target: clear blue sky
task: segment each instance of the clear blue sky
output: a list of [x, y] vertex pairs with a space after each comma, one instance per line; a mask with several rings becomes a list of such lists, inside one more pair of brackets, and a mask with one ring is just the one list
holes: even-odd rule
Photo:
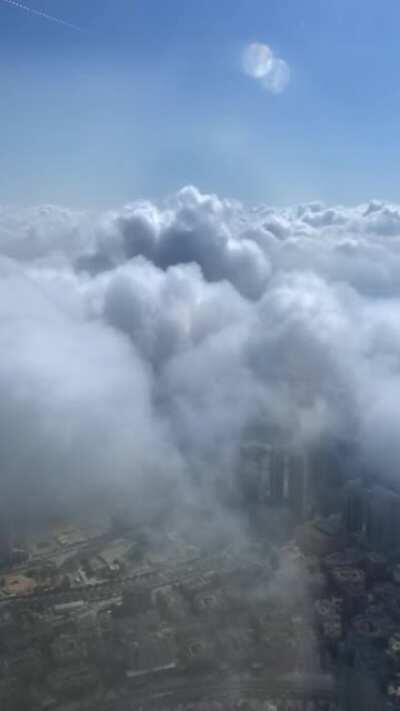
[[[248, 200], [284, 203], [313, 199], [347, 203], [375, 197], [399, 200], [400, 118], [400, 1], [388, 0], [380, 4], [371, 0], [83, 0], [25, 0], [25, 4], [86, 28], [83, 34], [0, 2], [0, 203], [56, 202], [71, 205], [110, 205], [141, 197], [157, 197], [191, 182], [203, 190]], [[252, 42], [266, 43], [291, 66], [291, 80], [286, 90], [275, 96], [242, 71], [241, 57], [245, 46]]]

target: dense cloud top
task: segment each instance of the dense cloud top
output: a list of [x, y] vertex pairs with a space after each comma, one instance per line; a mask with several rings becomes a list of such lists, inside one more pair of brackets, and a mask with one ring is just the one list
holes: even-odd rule
[[400, 323], [399, 319], [400, 207], [377, 201], [355, 207], [329, 207], [316, 203], [280, 209], [265, 206], [249, 207], [186, 187], [162, 204], [142, 201], [103, 214], [49, 207], [21, 210], [0, 208], [0, 383], [1, 393], [0, 424], [3, 491], [15, 501], [28, 498], [39, 510], [42, 501], [63, 502], [112, 492], [133, 500], [180, 487], [183, 496], [192, 496], [188, 482], [192, 475], [204, 486], [231, 471], [237, 443], [246, 426], [261, 421], [281, 428], [292, 441], [313, 442], [325, 436], [350, 438], [358, 443], [365, 466], [385, 475], [398, 475], [400, 452], [396, 428], [400, 398]]

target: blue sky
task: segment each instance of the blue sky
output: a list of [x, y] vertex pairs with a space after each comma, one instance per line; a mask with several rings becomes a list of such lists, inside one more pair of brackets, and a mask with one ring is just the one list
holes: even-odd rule
[[[85, 28], [81, 33], [25, 12], [0, 0], [0, 203], [30, 204], [47, 201], [79, 206], [113, 205], [140, 197], [162, 196], [190, 183], [203, 190], [254, 202], [263, 201], [281, 204], [314, 199], [349, 203], [374, 197], [399, 200], [398, 169], [400, 155], [399, 4], [396, 0], [378, 4], [369, 0], [83, 0], [26, 0], [25, 4]], [[281, 94], [273, 94], [242, 71], [242, 51], [252, 42], [265, 43], [291, 67], [291, 82]]]

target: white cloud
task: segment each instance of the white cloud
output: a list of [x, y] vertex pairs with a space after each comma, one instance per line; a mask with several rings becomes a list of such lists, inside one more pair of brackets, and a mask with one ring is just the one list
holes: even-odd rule
[[49, 207], [44, 210], [0, 211], [0, 436], [4, 444], [0, 457], [4, 497], [12, 497], [17, 511], [25, 505], [20, 490], [37, 499], [39, 509], [112, 490], [138, 501], [137, 491], [159, 491], [163, 481], [185, 488], [185, 471], [194, 470], [207, 481], [227, 469], [244, 426], [258, 418], [282, 426], [291, 437], [310, 441], [325, 435], [359, 440], [360, 454], [378, 473], [396, 475], [400, 468], [400, 448], [394, 424], [400, 417], [400, 327], [400, 207], [382, 202], [349, 207], [328, 207], [315, 203], [280, 209], [263, 206], [252, 209], [187, 187], [162, 204], [141, 201], [111, 212], [92, 214]]
[[290, 81], [291, 72], [288, 64], [282, 59], [274, 55], [273, 51], [268, 45], [261, 43], [251, 43], [244, 49], [242, 60], [243, 71], [255, 80], [259, 80], [263, 87], [269, 91], [276, 94], [283, 92], [287, 87]]

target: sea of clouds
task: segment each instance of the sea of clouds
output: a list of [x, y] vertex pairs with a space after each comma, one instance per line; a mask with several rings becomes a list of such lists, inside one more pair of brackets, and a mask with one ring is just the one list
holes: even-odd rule
[[383, 476], [396, 477], [400, 469], [400, 207], [375, 201], [354, 207], [329, 207], [316, 203], [277, 209], [263, 205], [250, 207], [187, 187], [161, 203], [138, 201], [117, 210], [101, 212], [77, 211], [51, 206], [27, 209], [0, 207], [0, 417], [2, 500], [26, 517], [31, 512], [49, 512], [112, 494], [141, 507], [151, 499], [174, 503], [193, 497], [193, 486], [208, 492], [217, 480], [230, 475], [242, 433], [253, 423], [262, 422], [281, 429], [293, 443], [312, 444], [327, 436], [356, 442], [363, 465]]

